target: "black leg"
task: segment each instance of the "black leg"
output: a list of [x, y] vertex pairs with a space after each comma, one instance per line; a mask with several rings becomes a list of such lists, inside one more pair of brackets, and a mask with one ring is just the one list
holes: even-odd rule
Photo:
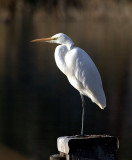
[[82, 125], [81, 132], [81, 136], [84, 136], [84, 117], [85, 109], [85, 105], [84, 96], [81, 94], [80, 94], [82, 102]]

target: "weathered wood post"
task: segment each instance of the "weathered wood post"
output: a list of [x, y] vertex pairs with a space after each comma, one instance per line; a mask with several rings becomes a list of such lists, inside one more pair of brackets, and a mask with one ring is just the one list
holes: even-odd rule
[[50, 160], [116, 160], [118, 159], [117, 152], [117, 151], [119, 147], [119, 143], [117, 138], [112, 136], [104, 135], [92, 135], [83, 137], [77, 136], [72, 136], [60, 137], [57, 139], [57, 143], [58, 151], [61, 153], [57, 155], [52, 155], [50, 158]]

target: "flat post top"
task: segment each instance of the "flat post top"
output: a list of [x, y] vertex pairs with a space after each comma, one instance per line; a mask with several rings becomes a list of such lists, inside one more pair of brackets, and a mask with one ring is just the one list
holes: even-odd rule
[[84, 136], [69, 136], [59, 137], [57, 140], [57, 145], [58, 151], [63, 153], [68, 154], [74, 150], [74, 151], [78, 149], [87, 150], [93, 148], [95, 150], [97, 149], [95, 148], [106, 150], [117, 150], [119, 147], [119, 143], [117, 138], [112, 136], [106, 135], [85, 135], [87, 136], [82, 137]]

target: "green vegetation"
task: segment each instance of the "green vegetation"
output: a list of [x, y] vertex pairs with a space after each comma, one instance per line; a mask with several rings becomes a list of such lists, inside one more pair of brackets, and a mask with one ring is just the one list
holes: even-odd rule
[[42, 17], [43, 15], [42, 11], [43, 12], [52, 14], [60, 18], [60, 19], [68, 16], [69, 17], [75, 17], [77, 20], [80, 15], [80, 9], [86, 15], [93, 19], [94, 18], [103, 20], [106, 19], [117, 19], [121, 20], [125, 18], [130, 21], [131, 21], [132, 9], [132, 0], [108, 0], [110, 1], [102, 0], [89, 0], [85, 1], [81, 0], [0, 0], [0, 22], [2, 21], [7, 22], [11, 21], [18, 13], [28, 11], [38, 12], [39, 9], [39, 13], [41, 12]]

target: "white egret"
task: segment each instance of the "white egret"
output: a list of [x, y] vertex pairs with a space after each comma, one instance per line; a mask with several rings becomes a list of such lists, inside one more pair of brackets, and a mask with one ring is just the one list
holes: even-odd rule
[[55, 57], [56, 64], [61, 71], [67, 76], [68, 80], [73, 87], [79, 91], [81, 96], [82, 102], [82, 121], [81, 136], [85, 135], [84, 134], [84, 130], [83, 128], [84, 122], [84, 108], [85, 110], [84, 101], [84, 95], [87, 96], [103, 110], [106, 106], [106, 99], [102, 84], [101, 78], [97, 68], [96, 67], [94, 63], [90, 57], [85, 51], [78, 47], [74, 47], [74, 43], [66, 34], [62, 33], [59, 33], [49, 38], [44, 38], [32, 40], [32, 42], [47, 42], [60, 44], [60, 45], [56, 47], [54, 55]]

